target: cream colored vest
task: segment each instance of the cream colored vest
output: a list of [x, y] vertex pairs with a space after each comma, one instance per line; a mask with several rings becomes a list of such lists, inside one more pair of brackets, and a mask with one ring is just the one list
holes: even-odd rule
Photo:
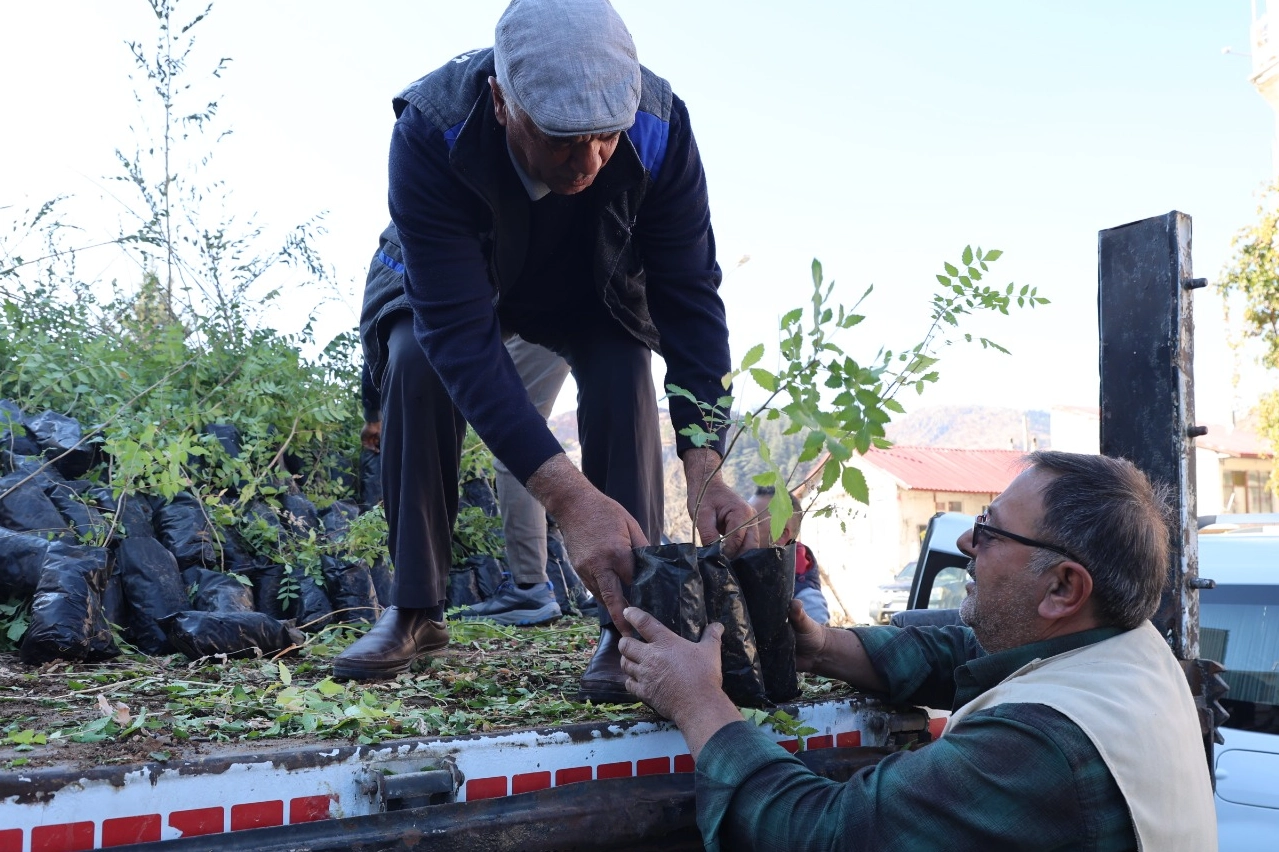
[[1218, 849], [1213, 796], [1195, 707], [1184, 673], [1164, 640], [1149, 621], [1139, 627], [1103, 641], [1045, 659], [1036, 659], [952, 714], [946, 726], [946, 733], [971, 713], [1005, 703], [1035, 703], [1052, 707], [1076, 723], [1095, 745], [1126, 799], [1137, 835], [1139, 848], [1148, 852], [1214, 852]]

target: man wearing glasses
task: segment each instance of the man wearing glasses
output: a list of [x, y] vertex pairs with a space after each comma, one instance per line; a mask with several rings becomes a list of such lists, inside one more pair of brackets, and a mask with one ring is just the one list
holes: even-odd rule
[[1215, 813], [1195, 708], [1181, 668], [1150, 620], [1158, 605], [1166, 576], [1169, 536], [1166, 500], [1130, 462], [1100, 456], [1039, 452], [1027, 456], [1028, 467], [957, 542], [970, 561], [968, 595], [959, 611], [965, 626], [821, 628], [792, 603], [799, 670], [839, 679], [897, 702], [952, 710], [943, 737], [922, 749], [895, 753], [841, 784], [820, 778], [746, 722], [719, 689], [719, 627], [712, 626], [698, 645], [680, 639], [634, 608], [624, 614], [648, 644], [628, 638], [621, 645], [630, 690], [679, 725], [696, 760], [698, 821], [709, 849], [933, 849], [1208, 850], [1217, 849]]

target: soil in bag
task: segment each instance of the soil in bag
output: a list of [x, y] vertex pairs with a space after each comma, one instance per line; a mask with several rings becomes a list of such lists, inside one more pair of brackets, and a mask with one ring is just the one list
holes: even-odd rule
[[12, 598], [26, 600], [35, 593], [50, 544], [49, 540], [39, 535], [11, 531], [0, 527], [0, 600]]
[[175, 556], [179, 567], [183, 569], [196, 565], [207, 567], [217, 564], [217, 555], [210, 523], [203, 505], [198, 498], [187, 492], [180, 492], [169, 502], [154, 511], [153, 522], [159, 541]]
[[254, 602], [251, 587], [244, 585], [232, 575], [197, 567], [191, 567], [182, 572], [181, 576], [191, 598], [191, 605], [197, 610], [209, 612], [254, 612]]
[[250, 657], [271, 655], [305, 642], [305, 637], [289, 622], [282, 622], [262, 613], [215, 613], [196, 611], [184, 611], [165, 617], [163, 624], [170, 642], [190, 660], [222, 654], [231, 657]]
[[127, 631], [130, 639], [144, 654], [157, 655], [172, 653], [174, 649], [168, 641], [160, 621], [164, 616], [192, 608], [175, 557], [155, 539], [141, 538], [125, 538], [116, 549], [116, 561], [128, 606]]
[[49, 545], [32, 606], [30, 623], [20, 646], [20, 659], [28, 665], [37, 665], [57, 659], [95, 662], [113, 658], [119, 655], [103, 613], [101, 595], [107, 579], [109, 553], [105, 548], [80, 546], [63, 541], [55, 541]]
[[794, 592], [794, 544], [787, 547], [767, 547], [746, 551], [731, 562], [732, 570], [740, 582], [754, 630], [767, 696], [773, 703], [793, 700], [800, 693], [795, 664], [795, 637], [788, 619], [789, 606]]
[[698, 553], [698, 565], [704, 591], [707, 624], [718, 621], [725, 626], [721, 639], [721, 665], [724, 691], [738, 706], [763, 707], [769, 705], [754, 632], [741, 587], [718, 543], [701, 549]]
[[696, 564], [696, 552], [692, 544], [668, 544], [633, 549], [635, 565], [632, 585], [627, 596], [628, 602], [655, 617], [666, 627], [687, 640], [699, 642], [707, 622], [701, 575]]

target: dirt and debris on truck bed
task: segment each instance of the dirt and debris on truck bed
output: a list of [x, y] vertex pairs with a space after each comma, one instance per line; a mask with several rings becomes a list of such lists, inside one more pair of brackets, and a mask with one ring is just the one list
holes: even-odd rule
[[[512, 628], [485, 622], [450, 622], [452, 643], [394, 680], [360, 684], [331, 679], [329, 662], [359, 634], [337, 624], [309, 638], [306, 644], [287, 656], [249, 660], [209, 660], [189, 664], [181, 654], [158, 658], [130, 653], [104, 664], [53, 662], [40, 667], [23, 666], [15, 654], [0, 654], [0, 770], [176, 760], [224, 750], [259, 750], [272, 745], [296, 746], [327, 742], [364, 744], [409, 737], [443, 736], [592, 721], [655, 718], [642, 704], [593, 706], [573, 700], [599, 631], [597, 620], [566, 617], [548, 627]], [[844, 685], [808, 676], [800, 701], [852, 694]]]

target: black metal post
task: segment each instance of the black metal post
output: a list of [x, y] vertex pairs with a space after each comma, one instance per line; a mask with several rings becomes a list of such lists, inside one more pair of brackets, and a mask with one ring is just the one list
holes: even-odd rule
[[1176, 509], [1167, 587], [1155, 623], [1181, 661], [1199, 657], [1198, 596], [1192, 585], [1198, 573], [1195, 474], [1193, 436], [1203, 432], [1194, 426], [1192, 290], [1203, 284], [1191, 276], [1191, 217], [1177, 211], [1099, 232], [1100, 444], [1102, 454], [1130, 459], [1154, 481], [1171, 487]]

